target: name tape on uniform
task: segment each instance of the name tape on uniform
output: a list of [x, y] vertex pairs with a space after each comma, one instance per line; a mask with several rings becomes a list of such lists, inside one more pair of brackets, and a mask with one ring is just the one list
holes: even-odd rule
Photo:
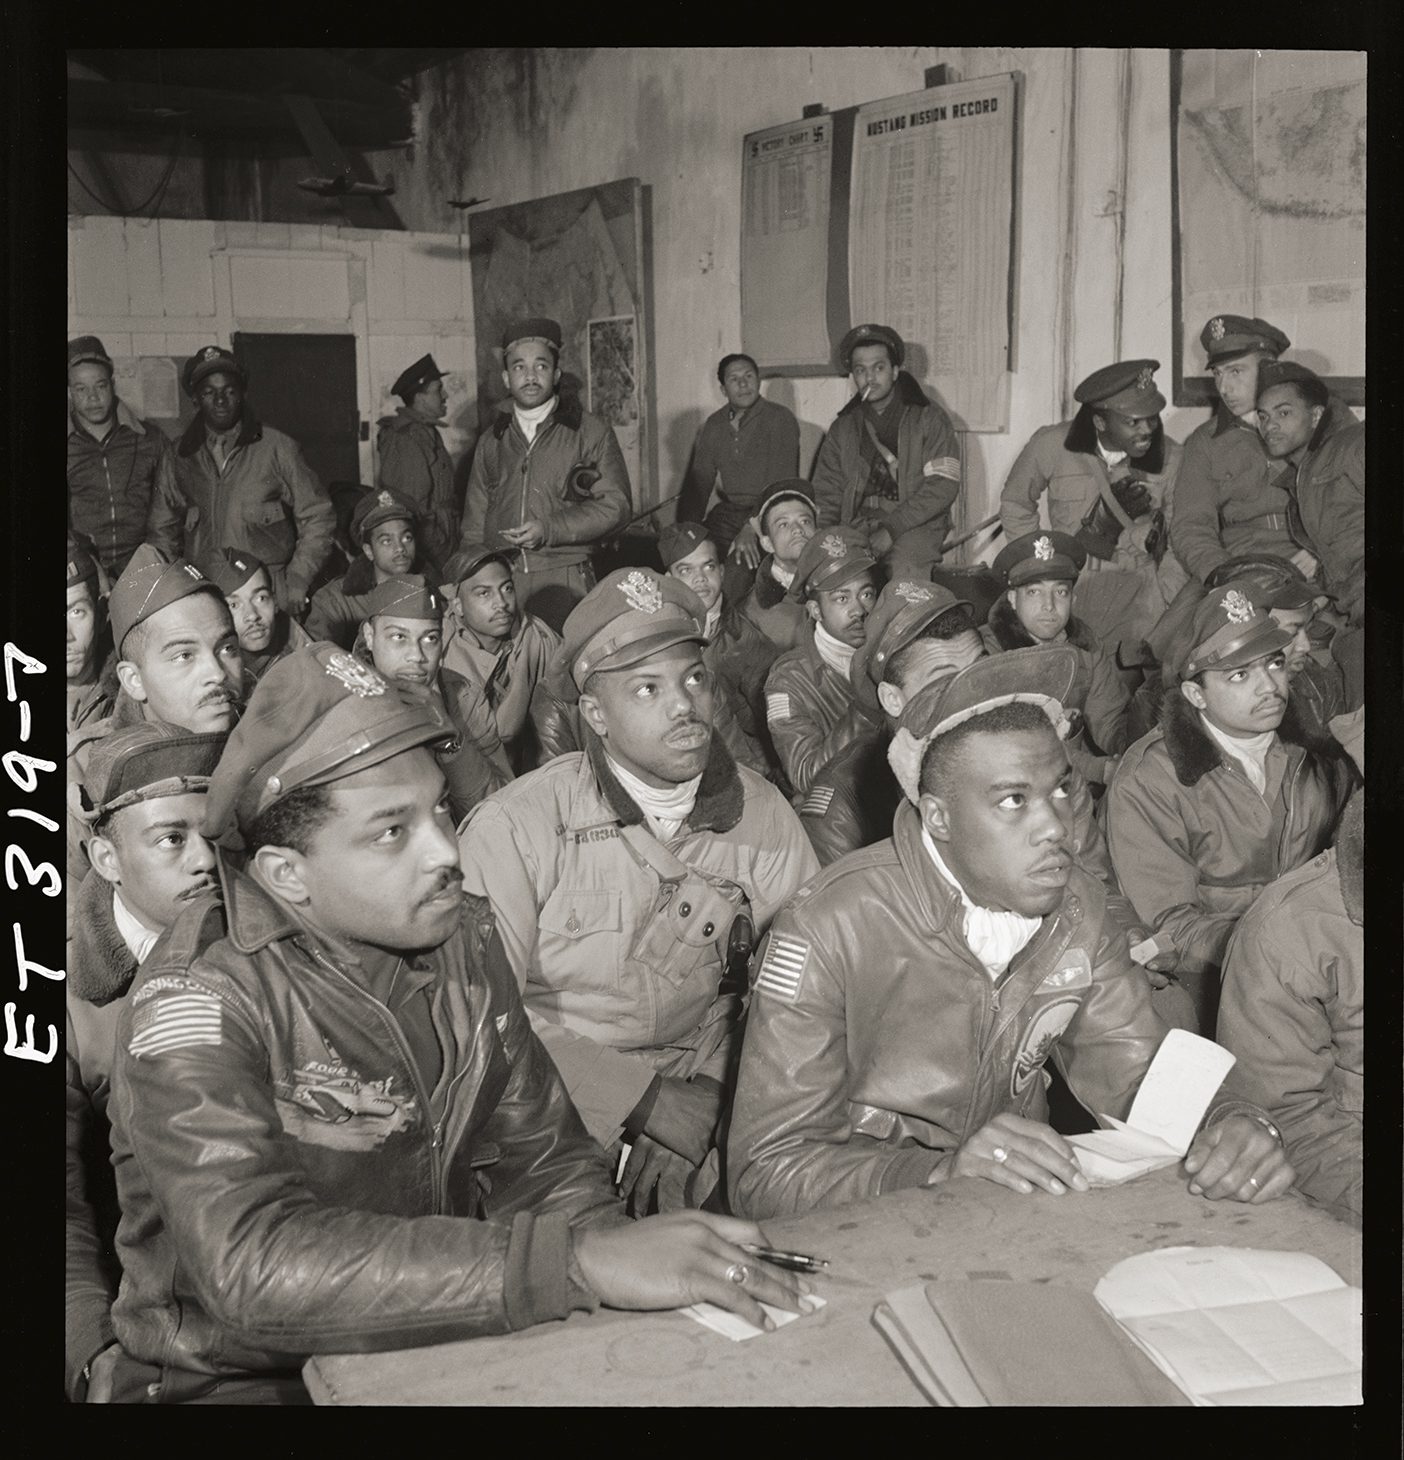
[[806, 940], [783, 934], [772, 933], [754, 988], [793, 1003], [799, 992], [810, 946]]

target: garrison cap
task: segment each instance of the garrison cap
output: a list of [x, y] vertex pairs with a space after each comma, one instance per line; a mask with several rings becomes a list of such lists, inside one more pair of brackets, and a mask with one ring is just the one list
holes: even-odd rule
[[962, 605], [974, 612], [973, 605], [934, 583], [902, 579], [885, 584], [865, 624], [866, 637], [853, 656], [850, 668], [850, 681], [858, 696], [869, 709], [880, 708], [876, 689], [892, 656], [914, 640], [933, 622], [951, 609]]
[[694, 522], [677, 521], [666, 526], [659, 535], [658, 546], [660, 557], [665, 568], [669, 568], [676, 562], [688, 557], [711, 538], [705, 526]]
[[392, 393], [402, 398], [407, 404], [413, 401], [416, 394], [435, 381], [445, 378], [446, 373], [438, 368], [431, 354], [425, 354], [402, 372], [392, 387]]
[[1075, 582], [1087, 558], [1086, 548], [1075, 538], [1062, 532], [1037, 530], [1008, 542], [992, 562], [993, 571], [1003, 576], [1007, 587], [1013, 588], [1032, 582], [1054, 579]]
[[110, 377], [114, 371], [114, 364], [100, 339], [92, 335], [84, 335], [67, 341], [67, 369], [83, 363], [95, 363], [106, 367]]
[[407, 520], [418, 527], [418, 514], [414, 504], [404, 497], [388, 488], [382, 487], [366, 492], [356, 503], [351, 514], [350, 528], [353, 538], [363, 545], [375, 527], [389, 520]]
[[572, 609], [563, 626], [563, 641], [555, 657], [553, 678], [568, 698], [580, 690], [591, 673], [626, 668], [680, 642], [703, 642], [705, 615], [700, 599], [679, 579], [644, 568], [618, 569], [600, 582]]
[[248, 582], [257, 571], [268, 567], [260, 558], [245, 549], [225, 547], [202, 557], [199, 565], [205, 576], [226, 596], [235, 592]]
[[223, 592], [193, 564], [183, 560], [165, 561], [154, 547], [144, 543], [138, 546], [109, 595], [109, 614], [112, 625], [114, 643], [120, 658], [124, 639], [131, 629], [171, 604], [194, 593], [205, 592], [212, 594], [223, 604]]
[[183, 374], [183, 387], [187, 395], [193, 397], [197, 386], [209, 375], [220, 371], [236, 375], [242, 384], [246, 384], [246, 374], [231, 351], [219, 345], [209, 345], [199, 350], [187, 361]]
[[96, 587], [99, 577], [98, 564], [86, 545], [79, 542], [70, 532], [66, 539], [67, 562], [67, 587], [72, 587], [87, 581], [93, 581]]
[[366, 607], [366, 619], [388, 614], [403, 618], [438, 620], [442, 618], [445, 607], [444, 598], [419, 574], [408, 574], [403, 576], [389, 578], [377, 585], [368, 597]]
[[1201, 332], [1200, 339], [1210, 365], [1222, 363], [1256, 349], [1265, 350], [1275, 356], [1290, 347], [1291, 342], [1287, 335], [1261, 318], [1225, 314], [1215, 316], [1208, 321]]
[[442, 573], [442, 583], [455, 588], [465, 580], [472, 577], [489, 561], [497, 561], [510, 572], [512, 566], [510, 558], [505, 550], [479, 543], [472, 544], [453, 553], [444, 566]]
[[139, 801], [206, 789], [228, 738], [226, 734], [194, 734], [161, 722], [144, 722], [116, 730], [94, 742], [82, 777], [81, 798], [83, 819], [91, 825], [112, 812]]
[[1283, 649], [1292, 642], [1293, 634], [1277, 625], [1264, 609], [1255, 604], [1253, 585], [1243, 578], [1207, 593], [1197, 606], [1190, 628], [1175, 651], [1172, 668], [1183, 681], [1206, 669], [1225, 670], [1236, 668]]
[[845, 371], [849, 371], [852, 351], [862, 345], [881, 344], [888, 348], [894, 367], [900, 367], [904, 361], [905, 347], [901, 336], [889, 326], [873, 323], [855, 325], [843, 336], [838, 348], [838, 357]]
[[372, 667], [329, 642], [307, 644], [274, 663], [259, 682], [241, 721], [230, 734], [210, 786], [205, 823], [206, 835], [218, 840], [236, 826], [245, 832], [265, 809], [299, 787], [326, 784], [382, 762], [406, 750], [453, 738], [453, 726], [432, 698], [403, 694]]
[[1254, 602], [1262, 609], [1294, 609], [1308, 606], [1321, 597], [1333, 599], [1337, 596], [1325, 588], [1311, 583], [1296, 565], [1288, 560], [1271, 554], [1262, 553], [1232, 558], [1219, 565], [1206, 576], [1205, 585], [1207, 589], [1213, 589], [1240, 579], [1251, 587]]
[[545, 317], [523, 317], [511, 321], [504, 330], [501, 339], [501, 347], [504, 354], [514, 344], [523, 340], [541, 340], [551, 345], [558, 355], [562, 347], [562, 333], [560, 324], [555, 320]]
[[806, 505], [817, 517], [817, 511], [812, 486], [807, 480], [800, 478], [778, 480], [770, 485], [758, 508], [755, 519], [759, 531], [767, 535], [765, 525], [767, 513], [776, 505], [785, 500], [794, 500]]
[[1066, 708], [1081, 674], [1078, 651], [1068, 644], [1016, 649], [980, 659], [966, 668], [921, 688], [905, 705], [888, 752], [889, 761], [907, 798], [914, 804], [919, 800], [920, 770], [927, 748], [934, 739], [977, 715], [1013, 703], [1032, 703], [1042, 709], [1062, 738], [1066, 728]]
[[850, 526], [836, 526], [817, 532], [808, 541], [798, 560], [788, 596], [792, 601], [803, 602], [808, 590], [817, 591], [835, 589], [858, 574], [875, 566], [876, 558], [871, 550], [867, 534], [861, 530]]
[[1151, 359], [1142, 359], [1115, 363], [1092, 373], [1076, 386], [1073, 397], [1080, 403], [1120, 412], [1133, 417], [1155, 416], [1165, 409], [1166, 401], [1156, 387], [1153, 377], [1161, 362]]
[[1256, 396], [1259, 400], [1269, 388], [1289, 383], [1297, 383], [1308, 387], [1307, 394], [1319, 397], [1318, 403], [1325, 404], [1328, 398], [1329, 390], [1324, 381], [1311, 369], [1296, 362], [1274, 360], [1263, 364], [1258, 373]]

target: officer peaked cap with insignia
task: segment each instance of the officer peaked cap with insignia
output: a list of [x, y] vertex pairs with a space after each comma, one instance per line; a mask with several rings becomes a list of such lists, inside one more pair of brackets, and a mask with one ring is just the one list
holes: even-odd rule
[[1153, 376], [1160, 362], [1150, 359], [1119, 362], [1099, 369], [1080, 382], [1074, 391], [1074, 400], [1098, 409], [1113, 410], [1132, 417], [1142, 418], [1156, 415], [1165, 409], [1166, 401], [1155, 386]]
[[367, 597], [366, 619], [384, 615], [410, 619], [440, 620], [444, 612], [444, 600], [435, 589], [429, 586], [421, 574], [409, 574], [390, 578], [377, 585]]
[[472, 544], [453, 553], [445, 564], [442, 571], [442, 582], [446, 589], [456, 589], [465, 580], [472, 577], [487, 563], [493, 561], [500, 563], [510, 573], [512, 566], [511, 560], [506, 550], [479, 543]]
[[135, 551], [109, 596], [109, 613], [115, 646], [120, 658], [125, 638], [131, 629], [171, 604], [194, 593], [203, 592], [213, 595], [224, 609], [224, 593], [194, 565], [182, 560], [167, 562], [151, 544], [141, 544]]
[[375, 527], [392, 520], [405, 520], [418, 527], [418, 514], [413, 503], [396, 492], [386, 487], [379, 487], [368, 491], [356, 502], [351, 515], [350, 527], [353, 538], [358, 542], [364, 544]]
[[1318, 598], [1335, 599], [1337, 595], [1326, 588], [1312, 583], [1293, 562], [1271, 554], [1259, 553], [1232, 558], [1212, 569], [1205, 578], [1205, 588], [1213, 589], [1240, 579], [1250, 586], [1252, 597], [1257, 606], [1266, 610], [1277, 609], [1285, 610], [1302, 608], [1314, 603]]
[[566, 700], [575, 699], [592, 672], [626, 669], [668, 648], [684, 642], [703, 642], [706, 613], [698, 596], [677, 578], [645, 568], [618, 569], [599, 582], [572, 610], [564, 622], [562, 643], [553, 662], [553, 684]]
[[873, 323], [865, 323], [853, 327], [843, 336], [838, 348], [838, 358], [846, 372], [851, 369], [851, 357], [854, 350], [862, 345], [881, 344], [888, 349], [894, 368], [900, 367], [904, 363], [905, 347], [901, 336], [889, 326]]
[[402, 398], [407, 404], [411, 403], [417, 394], [435, 381], [445, 378], [447, 373], [438, 368], [431, 354], [425, 354], [403, 371], [392, 387], [392, 393]]
[[803, 602], [808, 591], [832, 591], [859, 574], [875, 566], [877, 560], [870, 547], [867, 533], [848, 525], [819, 529], [808, 541], [796, 564], [795, 573], [787, 594], [792, 601]]
[[1290, 347], [1291, 341], [1285, 333], [1261, 318], [1226, 314], [1213, 316], [1204, 326], [1200, 338], [1209, 365], [1221, 364], [1255, 350], [1264, 351], [1275, 357]]
[[195, 734], [161, 722], [144, 722], [118, 729], [94, 742], [82, 778], [82, 817], [90, 826], [113, 812], [136, 802], [206, 789], [227, 739], [226, 733]]
[[418, 746], [427, 746], [453, 738], [454, 726], [431, 698], [404, 693], [369, 665], [329, 642], [320, 641], [301, 647], [274, 663], [259, 681], [242, 718], [231, 733], [210, 784], [204, 833], [213, 839], [227, 838], [236, 826], [244, 834], [263, 811], [299, 787], [328, 784]]
[[501, 347], [504, 355], [514, 344], [524, 340], [539, 340], [550, 345], [558, 357], [562, 347], [562, 333], [560, 324], [555, 320], [545, 317], [522, 317], [509, 322], [501, 335]]
[[1196, 608], [1188, 633], [1183, 636], [1172, 667], [1182, 681], [1206, 669], [1223, 671], [1239, 667], [1284, 649], [1291, 643], [1294, 635], [1281, 627], [1255, 601], [1255, 588], [1250, 582], [1240, 579], [1207, 592]]
[[114, 364], [100, 339], [92, 335], [84, 335], [67, 341], [67, 369], [84, 363], [94, 363], [105, 367], [111, 379], [115, 369]]
[[204, 574], [226, 596], [238, 591], [261, 569], [266, 569], [267, 565], [258, 557], [245, 549], [226, 547], [209, 554], [201, 558], [199, 565]]
[[197, 351], [187, 362], [184, 369], [182, 381], [186, 394], [193, 398], [199, 384], [208, 376], [218, 371], [235, 375], [243, 386], [247, 384], [247, 375], [231, 351], [219, 345], [209, 345]]
[[865, 624], [865, 641], [857, 648], [850, 665], [850, 681], [858, 696], [869, 709], [880, 709], [877, 688], [892, 657], [922, 634], [926, 628], [951, 609], [963, 606], [975, 613], [969, 600], [958, 599], [949, 589], [930, 581], [892, 580], [884, 586]]
[[1003, 577], [1008, 588], [1014, 588], [1031, 582], [1051, 580], [1076, 581], [1087, 559], [1086, 549], [1077, 539], [1065, 533], [1040, 529], [1010, 541], [993, 560], [992, 570]]
[[709, 540], [710, 536], [705, 526], [694, 522], [678, 521], [666, 526], [659, 535], [658, 550], [664, 567], [669, 568], [675, 563], [688, 557]]

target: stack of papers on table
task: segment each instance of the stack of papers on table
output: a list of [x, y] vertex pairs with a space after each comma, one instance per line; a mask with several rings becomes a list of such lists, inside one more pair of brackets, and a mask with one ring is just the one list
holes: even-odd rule
[[1077, 1289], [999, 1280], [920, 1283], [888, 1294], [874, 1312], [874, 1322], [930, 1401], [942, 1407], [1185, 1405], [1187, 1400], [1135, 1348], [1101, 1310], [1091, 1294]]
[[1362, 1295], [1317, 1258], [1301, 1253], [1225, 1248], [1172, 1247], [1121, 1261], [1098, 1283], [1094, 1296], [1149, 1357], [1197, 1405], [1356, 1405], [1361, 1403]]

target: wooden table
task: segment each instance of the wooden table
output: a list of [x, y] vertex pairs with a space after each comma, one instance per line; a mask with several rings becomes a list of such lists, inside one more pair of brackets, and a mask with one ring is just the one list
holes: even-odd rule
[[1360, 1283], [1360, 1233], [1293, 1194], [1258, 1206], [1191, 1197], [1178, 1170], [1169, 1168], [1119, 1187], [1055, 1198], [1038, 1192], [1026, 1197], [973, 1177], [763, 1225], [772, 1244], [829, 1257], [832, 1276], [814, 1280], [828, 1306], [771, 1334], [736, 1343], [677, 1313], [595, 1312], [509, 1335], [380, 1354], [313, 1357], [303, 1375], [317, 1403], [566, 1406], [677, 1405], [925, 1405], [926, 1401], [870, 1320], [883, 1293], [919, 1280], [993, 1278], [1056, 1283], [1089, 1290], [1115, 1262], [1139, 1252], [1177, 1245], [1249, 1247], [1307, 1251], [1324, 1260], [1349, 1284]]

